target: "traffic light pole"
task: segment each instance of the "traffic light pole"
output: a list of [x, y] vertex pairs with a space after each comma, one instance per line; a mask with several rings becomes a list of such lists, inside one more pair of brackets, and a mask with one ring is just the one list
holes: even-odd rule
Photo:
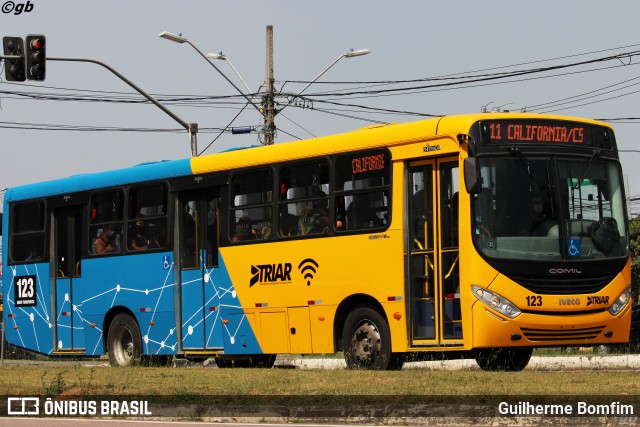
[[[117, 71], [108, 65], [100, 61], [92, 59], [86, 58], [60, 57], [48, 57], [46, 61], [55, 61], [78, 62], [93, 63], [101, 66], [105, 68], [115, 75], [164, 112], [177, 122], [188, 131], [190, 138], [191, 153], [193, 158], [197, 156], [197, 141], [198, 123], [187, 123], [174, 113], [150, 95]], [[0, 59], [17, 59], [21, 58], [20, 56], [8, 55], [2, 55]]]
[[111, 72], [164, 112], [172, 118], [188, 131], [190, 138], [190, 144], [192, 157], [196, 157], [198, 155], [197, 150], [197, 141], [198, 123], [187, 123], [166, 107], [131, 81], [117, 71], [108, 65], [100, 61], [92, 59], [86, 58], [58, 57], [48, 57], [47, 61], [55, 61], [78, 62], [93, 63], [102, 66]]

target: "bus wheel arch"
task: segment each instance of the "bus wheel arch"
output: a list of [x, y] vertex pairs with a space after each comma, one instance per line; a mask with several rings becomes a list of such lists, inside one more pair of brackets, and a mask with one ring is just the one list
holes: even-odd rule
[[109, 356], [111, 366], [121, 366], [136, 365], [141, 363], [143, 359], [143, 343], [140, 329], [136, 317], [128, 310], [123, 309], [119, 310], [112, 310], [105, 316], [104, 329], [107, 333], [105, 335], [105, 346]]
[[349, 313], [360, 306], [370, 306], [384, 315], [384, 311], [380, 303], [371, 296], [363, 294], [358, 294], [354, 295], [351, 295], [340, 303], [336, 311], [333, 328], [334, 330], [334, 348], [337, 350], [343, 350], [342, 343], [343, 345], [342, 337], [344, 325], [347, 317]]

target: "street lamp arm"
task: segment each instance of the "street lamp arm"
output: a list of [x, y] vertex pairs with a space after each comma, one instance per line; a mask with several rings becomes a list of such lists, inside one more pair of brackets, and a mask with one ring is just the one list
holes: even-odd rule
[[230, 66], [241, 81], [249, 94], [253, 93], [252, 92], [252, 91], [237, 70], [230, 60], [227, 57], [226, 60]]
[[288, 106], [292, 104], [296, 99], [314, 83], [319, 79], [327, 72], [338, 62], [345, 57], [348, 58], [365, 55], [371, 52], [367, 49], [355, 50], [357, 51], [352, 50], [348, 52], [344, 53], [339, 56], [328, 66], [312, 80], [301, 90], [285, 105], [281, 109], [276, 112], [279, 113]]
[[213, 53], [206, 54], [206, 58], [211, 59], [215, 59], [227, 61], [230, 66], [236, 75], [240, 80], [246, 89], [248, 94], [252, 94], [253, 92], [249, 87], [245, 80], [241, 76], [236, 68], [229, 59], [228, 57], [221, 52], [221, 53], [217, 54]]
[[226, 80], [252, 105], [261, 113], [261, 108], [239, 88], [207, 57], [204, 53], [193, 44], [190, 40], [186, 39], [185, 42], [191, 46], [197, 52]]

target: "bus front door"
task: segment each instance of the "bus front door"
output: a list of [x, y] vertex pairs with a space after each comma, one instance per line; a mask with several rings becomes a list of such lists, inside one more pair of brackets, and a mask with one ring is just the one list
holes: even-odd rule
[[59, 208], [54, 210], [54, 259], [52, 263], [54, 282], [54, 287], [55, 311], [52, 315], [55, 326], [54, 345], [54, 353], [83, 352], [85, 348], [84, 329], [84, 322], [82, 314], [82, 289], [81, 262], [83, 221], [82, 206]]
[[175, 251], [180, 267], [179, 272], [179, 315], [182, 349], [203, 350], [222, 349], [223, 345], [221, 331], [222, 327], [220, 315], [220, 298], [222, 290], [217, 287], [213, 279], [213, 272], [218, 266], [218, 213], [219, 197], [210, 192], [190, 192], [182, 194], [179, 198], [179, 206], [177, 217], [179, 225]]
[[408, 192], [407, 209], [409, 222], [407, 244], [409, 249], [407, 257], [409, 275], [410, 335], [413, 345], [462, 346], [462, 323], [460, 305], [459, 278], [458, 219], [458, 159], [444, 158], [410, 163], [408, 170]]

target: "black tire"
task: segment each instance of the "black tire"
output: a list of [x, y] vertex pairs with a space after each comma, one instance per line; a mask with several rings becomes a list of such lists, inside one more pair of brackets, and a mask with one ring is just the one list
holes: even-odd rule
[[386, 320], [378, 311], [367, 306], [361, 306], [350, 312], [345, 321], [342, 338], [345, 361], [349, 369], [362, 369], [377, 370], [400, 369], [404, 360], [400, 355], [391, 355], [391, 339], [390, 330]]
[[115, 316], [109, 327], [107, 338], [109, 358], [111, 366], [122, 366], [139, 365], [142, 361], [142, 341], [140, 331], [137, 322], [128, 314], [122, 313]]
[[532, 348], [495, 348], [493, 349], [483, 349], [476, 351], [475, 359], [481, 369], [487, 371], [506, 371], [510, 372], [521, 371], [527, 366], [531, 357], [533, 350]]

